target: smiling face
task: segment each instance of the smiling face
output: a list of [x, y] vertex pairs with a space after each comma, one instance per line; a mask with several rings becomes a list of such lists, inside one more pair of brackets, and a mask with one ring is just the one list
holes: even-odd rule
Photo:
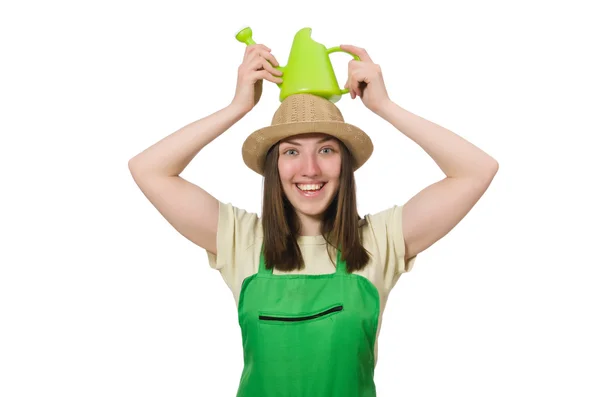
[[334, 138], [328, 135], [319, 133], [311, 133], [288, 138], [280, 142], [279, 147], [278, 167], [282, 188], [286, 196], [295, 209], [301, 220], [308, 218], [321, 219], [322, 215], [333, 200], [338, 190], [340, 184], [341, 156], [340, 143]]

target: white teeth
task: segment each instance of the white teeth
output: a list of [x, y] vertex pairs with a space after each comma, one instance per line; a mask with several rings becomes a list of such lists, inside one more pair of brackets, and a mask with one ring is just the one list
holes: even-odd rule
[[313, 190], [320, 190], [323, 186], [324, 184], [322, 183], [320, 184], [297, 184], [295, 185], [299, 187], [298, 188], [304, 191]]

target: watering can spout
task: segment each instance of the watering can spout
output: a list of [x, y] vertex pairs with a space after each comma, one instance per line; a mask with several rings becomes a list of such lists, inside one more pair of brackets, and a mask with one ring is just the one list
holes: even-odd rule
[[[253, 35], [252, 29], [248, 26], [246, 26], [238, 31], [235, 36], [236, 40], [247, 45], [248, 46], [256, 44], [257, 43], [253, 40], [252, 33]], [[280, 66], [274, 67], [274, 68], [283, 72], [285, 68], [285, 66], [281, 65]]]
[[247, 26], [238, 31], [235, 36], [237, 40], [248, 45], [248, 46], [256, 44], [252, 37], [253, 32], [251, 28]]

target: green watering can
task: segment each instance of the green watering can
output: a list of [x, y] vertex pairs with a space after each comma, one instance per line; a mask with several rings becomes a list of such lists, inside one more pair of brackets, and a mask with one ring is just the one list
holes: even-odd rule
[[[307, 27], [298, 31], [294, 38], [287, 65], [274, 68], [283, 72], [283, 83], [277, 84], [280, 89], [280, 101], [291, 95], [302, 93], [312, 94], [325, 98], [334, 103], [338, 101], [343, 94], [347, 94], [350, 90], [340, 88], [328, 54], [336, 52], [346, 52], [356, 60], [361, 60], [358, 56], [347, 51], [342, 50], [339, 46], [328, 48], [312, 39], [311, 35], [312, 29]], [[248, 45], [256, 44], [252, 37], [252, 31], [250, 27], [245, 27], [235, 35], [237, 40]]]

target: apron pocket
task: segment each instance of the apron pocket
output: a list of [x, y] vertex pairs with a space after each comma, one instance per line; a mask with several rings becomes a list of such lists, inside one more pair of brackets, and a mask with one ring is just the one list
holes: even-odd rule
[[356, 377], [355, 349], [348, 348], [347, 336], [356, 333], [348, 329], [350, 312], [342, 303], [336, 302], [329, 305], [307, 307], [303, 310], [299, 307], [295, 309], [291, 307], [258, 312], [258, 334], [254, 366], [265, 376], [262, 386], [265, 391], [270, 389], [279, 394], [259, 393], [255, 394], [270, 397], [275, 395], [289, 397], [353, 396], [352, 393], [338, 393], [341, 383], [355, 385], [353, 380], [346, 382], [346, 377]]
[[309, 313], [301, 315], [289, 315], [285, 314], [265, 313], [259, 313], [259, 321], [289, 322], [304, 322], [312, 320], [319, 319], [323, 317], [330, 316], [338, 313], [343, 310], [343, 304], [337, 304], [333, 306], [319, 311], [315, 313]]

